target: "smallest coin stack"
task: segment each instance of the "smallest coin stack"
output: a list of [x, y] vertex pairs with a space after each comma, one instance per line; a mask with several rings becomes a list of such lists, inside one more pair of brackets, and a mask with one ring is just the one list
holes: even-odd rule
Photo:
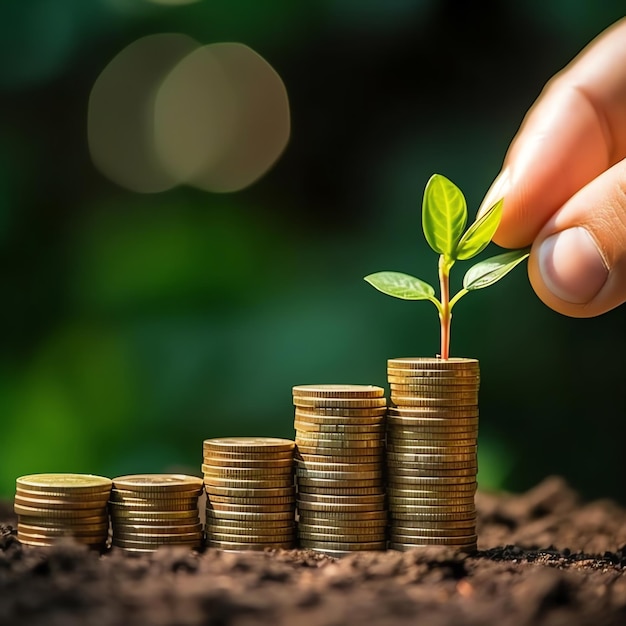
[[202, 526], [199, 518], [198, 499], [202, 490], [202, 480], [198, 477], [174, 474], [140, 474], [124, 476], [113, 479], [113, 487], [109, 504], [111, 513], [112, 529], [112, 545], [131, 552], [152, 552], [164, 545], [180, 545], [196, 548], [200, 547], [202, 540]]
[[260, 550], [267, 548], [293, 548], [295, 539], [295, 492], [293, 466], [294, 441], [280, 438], [260, 437], [229, 437], [204, 440], [203, 446], [203, 462], [202, 469], [207, 497], [206, 528], [207, 546], [229, 551]]
[[85, 474], [50, 473], [24, 476], [17, 479], [14, 510], [18, 517], [18, 539], [21, 543], [33, 546], [51, 546], [61, 538], [71, 537], [83, 544], [96, 549], [104, 549], [108, 537], [109, 523], [106, 507], [111, 488], [111, 480], [104, 477]]

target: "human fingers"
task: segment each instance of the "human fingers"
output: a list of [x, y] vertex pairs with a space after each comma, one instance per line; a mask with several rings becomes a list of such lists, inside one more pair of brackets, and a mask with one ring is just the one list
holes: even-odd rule
[[529, 259], [529, 275], [533, 288], [542, 301], [557, 312], [574, 317], [592, 317], [612, 309], [626, 301], [626, 158], [599, 176], [575, 194], [550, 218], [537, 235]]
[[496, 179], [481, 206], [481, 210], [487, 208], [502, 196], [505, 200], [502, 221], [494, 239], [501, 246], [515, 248], [529, 245], [553, 214], [578, 191], [603, 172], [626, 156], [626, 18], [606, 31], [583, 51], [568, 67], [550, 81], [527, 115], [506, 156], [501, 174]]

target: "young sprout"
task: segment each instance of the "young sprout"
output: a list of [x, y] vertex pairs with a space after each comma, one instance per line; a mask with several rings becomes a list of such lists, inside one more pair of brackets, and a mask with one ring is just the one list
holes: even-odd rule
[[427, 183], [423, 197], [422, 224], [425, 237], [431, 248], [440, 255], [438, 267], [440, 290], [440, 299], [435, 298], [435, 289], [429, 284], [413, 276], [398, 272], [384, 271], [368, 275], [364, 279], [382, 293], [405, 300], [430, 300], [438, 310], [441, 328], [441, 359], [449, 359], [451, 317], [454, 305], [468, 292], [487, 287], [501, 279], [529, 255], [529, 249], [515, 250], [503, 253], [475, 264], [464, 276], [462, 289], [450, 299], [449, 272], [457, 260], [468, 260], [482, 252], [491, 240], [499, 224], [502, 215], [503, 199], [497, 202], [485, 212], [466, 230], [467, 216], [466, 201], [460, 189], [444, 176], [435, 173]]

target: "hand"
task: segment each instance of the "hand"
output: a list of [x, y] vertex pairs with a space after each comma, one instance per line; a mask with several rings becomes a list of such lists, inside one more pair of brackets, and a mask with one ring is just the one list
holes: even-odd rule
[[494, 241], [505, 247], [517, 248], [533, 244], [529, 261], [529, 275], [532, 286], [543, 302], [556, 311], [574, 317], [592, 317], [608, 311], [626, 301], [626, 18], [606, 31], [586, 48], [572, 63], [550, 81], [527, 115], [506, 156], [502, 171], [491, 187], [481, 207], [486, 208], [504, 196], [504, 214]]

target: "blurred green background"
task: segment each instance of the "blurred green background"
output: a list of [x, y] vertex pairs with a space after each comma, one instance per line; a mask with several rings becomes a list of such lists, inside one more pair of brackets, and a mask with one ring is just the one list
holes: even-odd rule
[[[177, 470], [199, 472], [202, 438], [229, 435], [293, 436], [292, 384], [329, 382], [384, 384], [387, 357], [434, 355], [438, 349], [437, 316], [431, 304], [399, 302], [379, 294], [361, 280], [369, 272], [395, 268], [434, 281], [437, 262], [421, 235], [420, 206], [423, 187], [433, 171], [445, 174], [464, 190], [473, 216], [523, 116], [547, 80], [596, 35], [624, 14], [623, 1], [529, 0], [523, 3], [437, 0], [264, 0], [207, 0], [174, 6], [140, 0], [2, 0], [0, 7], [0, 235], [3, 306], [0, 393], [0, 496], [11, 497], [17, 475], [43, 471], [81, 471], [108, 474]], [[452, 353], [479, 358], [482, 370], [480, 456], [482, 486], [523, 490], [551, 473], [562, 474], [588, 497], [612, 496], [626, 503], [624, 356], [624, 307], [594, 320], [569, 320], [546, 309], [534, 295], [521, 268], [495, 287], [466, 297], [454, 312]], [[282, 77], [291, 101], [291, 141], [277, 165], [258, 183], [238, 193], [214, 194], [183, 187], [159, 194], [141, 195], [117, 187], [93, 167], [87, 144], [87, 104], [93, 84], [114, 55], [141, 36], [169, 32], [187, 33], [201, 43], [243, 42], [264, 57]]]

